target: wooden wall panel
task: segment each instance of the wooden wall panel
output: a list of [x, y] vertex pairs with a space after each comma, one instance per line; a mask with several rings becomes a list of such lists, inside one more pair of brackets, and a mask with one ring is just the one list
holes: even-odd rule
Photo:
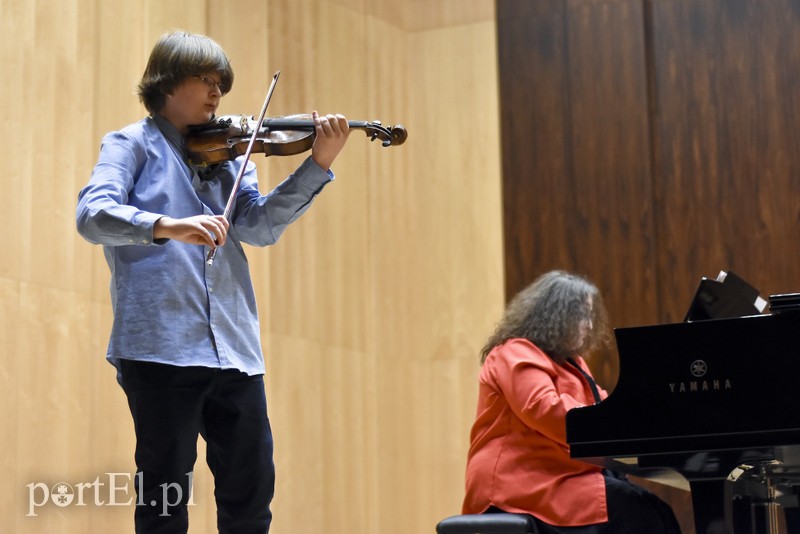
[[[414, 155], [406, 160], [410, 179], [400, 184], [381, 179], [375, 192], [383, 201], [375, 205], [393, 206], [388, 214], [373, 210], [382, 223], [372, 237], [381, 268], [376, 270], [378, 315], [373, 342], [398, 362], [399, 375], [386, 365], [378, 369], [380, 450], [398, 461], [380, 464], [380, 494], [392, 501], [397, 512], [381, 517], [378, 532], [395, 528], [407, 533], [459, 511], [463, 497], [464, 472], [469, 430], [476, 408], [478, 352], [502, 310], [502, 263], [490, 259], [502, 255], [500, 205], [500, 183], [490, 178], [500, 173], [498, 133], [495, 50], [493, 21], [478, 24], [450, 27], [411, 34], [406, 42], [408, 122], [418, 133], [407, 141]], [[403, 493], [404, 486], [417, 488], [413, 496]]]
[[[556, 267], [583, 272], [597, 282], [606, 299], [614, 327], [681, 321], [701, 276], [715, 277], [720, 270], [732, 270], [756, 285], [763, 295], [799, 290], [798, 209], [798, 88], [800, 8], [790, 0], [766, 3], [749, 0], [619, 0], [530, 2], [497, 0], [503, 168], [506, 291], [509, 296], [541, 272]], [[604, 385], [616, 383], [616, 354], [599, 354], [589, 362]], [[672, 495], [673, 505], [690, 533], [685, 496]]]
[[[648, 105], [642, 6], [638, 0], [623, 1], [561, 2], [498, 2], [498, 42], [502, 135], [506, 277], [506, 293], [509, 298], [540, 274], [554, 268], [583, 273], [600, 286], [615, 324], [645, 324], [655, 319], [654, 223], [652, 217], [647, 109]], [[617, 361], [611, 354], [596, 358], [592, 364], [598, 377], [611, 389], [618, 373]]]
[[[572, 263], [569, 250], [564, 244], [567, 221], [564, 215], [570, 211], [569, 203], [560, 184], [569, 173], [568, 136], [569, 132], [567, 86], [564, 10], [563, 2], [517, 2], [497, 1], [498, 33], [498, 66], [500, 78], [500, 103], [503, 179], [504, 242], [506, 295], [510, 297], [529, 283], [537, 271]], [[526, 112], [520, 113], [516, 106], [524, 103]]]
[[[544, 271], [556, 268], [583, 273], [597, 284], [604, 296], [613, 325], [650, 324], [658, 321], [657, 222], [654, 218], [649, 115], [648, 54], [644, 4], [638, 0], [558, 1], [533, 3], [498, 0], [497, 7], [502, 136], [506, 297], [510, 297]], [[614, 349], [595, 354], [589, 363], [600, 383], [613, 390], [620, 370]], [[685, 529], [691, 529], [691, 507], [687, 493], [641, 482], [671, 503]]]
[[726, 1], [654, 2], [652, 6], [654, 91], [654, 162], [655, 208], [660, 245], [658, 257], [662, 307], [659, 314], [662, 321], [681, 320], [700, 275], [714, 277], [719, 270], [732, 270], [760, 289], [763, 294], [797, 291], [800, 286], [800, 252], [794, 244], [800, 242], [797, 196], [800, 191], [800, 131], [800, 109], [797, 105], [800, 61], [798, 29], [800, 25], [800, 12], [795, 2], [782, 1], [765, 4], [746, 0]]
[[[303, 224], [271, 251], [271, 315], [267, 334], [273, 398], [309, 396], [306, 403], [314, 408], [300, 413], [295, 404], [272, 405], [277, 432], [315, 436], [281, 452], [283, 464], [322, 486], [310, 496], [299, 481], [289, 490], [303, 493], [304, 500], [275, 500], [288, 506], [290, 516], [276, 517], [276, 526], [290, 524], [311, 530], [410, 531], [430, 529], [442, 517], [459, 511], [462, 495], [468, 429], [474, 410], [476, 353], [501, 307], [499, 182], [490, 178], [499, 174], [494, 78], [493, 22], [406, 34], [380, 16], [360, 21], [330, 5], [306, 12], [294, 2], [286, 10], [287, 21], [306, 16], [341, 21], [340, 28], [364, 24], [364, 33], [345, 40], [369, 53], [363, 62], [341, 61], [341, 55], [325, 49], [312, 59], [316, 72], [281, 103], [284, 108], [308, 108], [315, 100], [334, 110], [409, 126], [408, 144], [388, 150], [367, 142], [359, 131], [354, 133], [347, 150], [365, 157], [352, 167], [336, 165], [338, 177]], [[313, 32], [298, 30], [295, 37], [306, 46], [269, 45], [274, 58], [292, 66], [319, 46]], [[362, 390], [344, 391], [330, 380], [338, 375], [355, 377], [363, 383]], [[360, 87], [345, 85], [344, 94], [328, 93], [324, 87], [340, 78], [359, 80]], [[359, 495], [380, 495], [378, 508], [364, 507]], [[296, 382], [318, 356], [323, 359], [304, 382]], [[318, 514], [302, 514], [309, 501], [322, 511]], [[319, 286], [307, 287], [302, 272], [320, 272], [308, 278]], [[312, 355], [301, 362], [287, 355], [308, 352]], [[271, 167], [271, 179], [284, 175]], [[356, 456], [363, 465], [345, 461]], [[321, 311], [309, 316], [309, 305]], [[450, 58], [442, 69], [440, 57]]]
[[[131, 530], [133, 506], [41, 507], [37, 517], [28, 517], [28, 483], [91, 482], [109, 472], [132, 473], [134, 435], [125, 399], [104, 356], [111, 323], [107, 268], [100, 248], [85, 243], [75, 231], [74, 210], [78, 191], [88, 179], [103, 135], [145, 115], [134, 93], [153, 42], [165, 31], [179, 29], [210, 34], [229, 52], [237, 75], [234, 92], [224, 98], [220, 113], [257, 113], [273, 70], [283, 70], [269, 114], [342, 111], [350, 118], [406, 123], [411, 136], [406, 146], [385, 150], [356, 131], [334, 169], [338, 178], [276, 247], [247, 250], [257, 291], [267, 363], [268, 400], [276, 437], [278, 472], [274, 532], [431, 532], [437, 520], [460, 510], [469, 426], [475, 412], [477, 353], [503, 307], [499, 144], [493, 7], [482, 0], [390, 4], [356, 0], [299, 2], [248, 0], [236, 6], [203, 0], [94, 2], [89, 0], [0, 0], [0, 51], [16, 82], [0, 85], [11, 126], [1, 134], [16, 158], [0, 181], [11, 193], [0, 198], [4, 227], [18, 229], [6, 240], [7, 261], [0, 263], [0, 371], [2, 439], [0, 443], [0, 532], [104, 533]], [[199, 441], [190, 532], [211, 532], [215, 523], [212, 483]], [[263, 190], [275, 185], [306, 156], [256, 159]]]

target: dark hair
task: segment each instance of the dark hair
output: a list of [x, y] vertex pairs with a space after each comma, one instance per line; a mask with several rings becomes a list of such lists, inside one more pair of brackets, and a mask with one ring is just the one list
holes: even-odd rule
[[150, 54], [149, 60], [138, 87], [138, 94], [141, 102], [150, 113], [159, 112], [165, 104], [167, 95], [189, 77], [212, 72], [219, 73], [221, 80], [220, 88], [223, 94], [231, 90], [234, 77], [228, 58], [220, 46], [210, 38], [203, 35], [177, 31], [165, 34], [158, 40]]
[[[556, 362], [563, 363], [569, 357], [582, 353], [587, 353], [610, 340], [607, 315], [598, 288], [584, 277], [562, 271], [551, 271], [541, 276], [512, 299], [496, 329], [481, 351], [481, 364], [493, 348], [512, 338], [524, 338], [535, 344]], [[570, 347], [570, 341], [577, 336], [581, 321], [588, 314], [587, 299], [592, 298], [591, 318], [593, 327], [584, 340], [583, 347]]]

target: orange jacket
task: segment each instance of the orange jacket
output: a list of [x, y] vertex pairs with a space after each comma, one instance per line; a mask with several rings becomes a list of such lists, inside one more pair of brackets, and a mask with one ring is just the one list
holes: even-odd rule
[[[608, 521], [604, 479], [600, 467], [570, 458], [566, 437], [565, 415], [571, 408], [592, 404], [594, 400], [588, 381], [568, 365], [558, 365], [528, 340], [516, 338], [495, 347], [486, 359], [480, 372], [477, 416], [471, 432], [466, 474], [466, 495], [463, 507], [464, 514], [482, 513], [491, 505], [508, 512], [531, 514], [549, 524], [560, 526], [580, 526]], [[574, 359], [588, 374], [588, 368], [581, 357]], [[599, 387], [601, 398], [607, 397], [607, 393]]]

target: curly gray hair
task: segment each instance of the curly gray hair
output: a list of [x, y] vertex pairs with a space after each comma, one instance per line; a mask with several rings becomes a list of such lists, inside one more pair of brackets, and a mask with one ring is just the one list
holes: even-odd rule
[[[535, 344], [556, 362], [563, 363], [570, 357], [579, 354], [586, 354], [601, 345], [607, 344], [610, 339], [607, 314], [597, 287], [582, 276], [557, 270], [542, 275], [515, 296], [508, 305], [501, 320], [481, 351], [481, 364], [493, 348], [512, 338], [524, 338]], [[578, 335], [581, 320], [591, 319], [593, 327], [586, 336], [581, 347], [572, 347], [572, 342]], [[591, 308], [587, 303], [592, 302]]]

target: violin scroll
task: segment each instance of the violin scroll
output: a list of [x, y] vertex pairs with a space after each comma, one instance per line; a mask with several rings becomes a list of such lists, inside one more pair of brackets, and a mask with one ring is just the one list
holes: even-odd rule
[[[403, 145], [407, 138], [407, 130], [401, 125], [397, 125], [385, 127], [378, 121], [370, 121], [363, 124], [363, 128], [367, 136], [370, 137], [370, 141], [374, 141], [380, 139], [384, 147]], [[359, 126], [353, 126], [351, 123], [350, 128], [359, 128]]]

